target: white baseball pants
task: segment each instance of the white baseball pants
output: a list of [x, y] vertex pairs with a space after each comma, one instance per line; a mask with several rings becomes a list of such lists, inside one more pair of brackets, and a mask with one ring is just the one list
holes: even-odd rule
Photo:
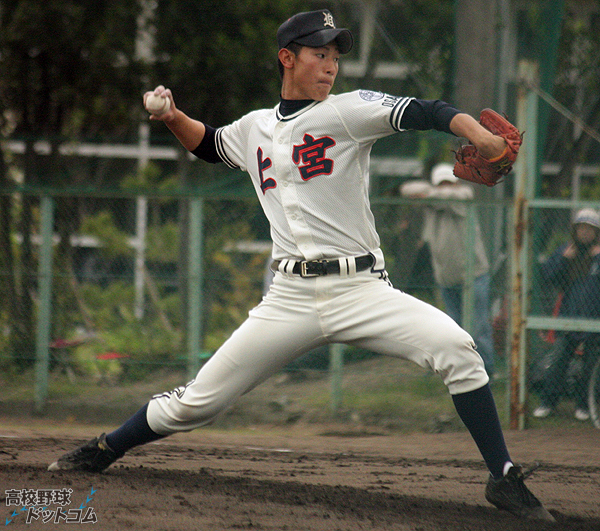
[[488, 376], [471, 336], [440, 310], [392, 287], [381, 275], [367, 270], [351, 276], [332, 275], [312, 278], [291, 277], [277, 272], [270, 290], [258, 306], [251, 311], [248, 318], [215, 353], [187, 385], [154, 397], [149, 403], [147, 417], [150, 428], [163, 436], [180, 431], [189, 431], [208, 423], [239, 398], [292, 361], [313, 348], [328, 343], [345, 343], [383, 354], [411, 360], [440, 374], [451, 394], [465, 393], [480, 388], [488, 382]]

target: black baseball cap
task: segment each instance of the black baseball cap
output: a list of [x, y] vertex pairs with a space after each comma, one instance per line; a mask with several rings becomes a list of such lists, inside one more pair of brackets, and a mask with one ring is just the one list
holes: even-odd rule
[[290, 43], [295, 42], [301, 45], [313, 47], [321, 47], [335, 40], [341, 54], [345, 54], [349, 52], [353, 45], [353, 38], [350, 30], [343, 28], [336, 28], [333, 16], [329, 10], [324, 9], [314, 11], [298, 13], [290, 18], [279, 27], [277, 34], [277, 40], [279, 49], [287, 47]]

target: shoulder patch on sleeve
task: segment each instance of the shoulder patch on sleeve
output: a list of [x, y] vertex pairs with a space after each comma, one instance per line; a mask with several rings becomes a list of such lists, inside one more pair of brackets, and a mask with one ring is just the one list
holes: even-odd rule
[[381, 99], [384, 97], [384, 93], [378, 91], [364, 90], [359, 90], [359, 94], [360, 98], [366, 101], [376, 101]]

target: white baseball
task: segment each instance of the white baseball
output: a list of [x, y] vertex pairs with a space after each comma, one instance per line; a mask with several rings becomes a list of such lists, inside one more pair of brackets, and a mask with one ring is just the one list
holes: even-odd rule
[[151, 113], [155, 115], [160, 115], [166, 113], [170, 108], [170, 102], [169, 98], [150, 94], [146, 99], [145, 108]]

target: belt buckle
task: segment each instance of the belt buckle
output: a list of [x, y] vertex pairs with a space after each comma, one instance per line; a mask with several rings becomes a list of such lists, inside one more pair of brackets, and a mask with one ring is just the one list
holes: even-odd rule
[[309, 273], [307, 269], [307, 265], [317, 263], [322, 264], [326, 262], [325, 260], [315, 260], [311, 261], [304, 261], [300, 262], [300, 275], [302, 278], [313, 277], [317, 277], [322, 275], [323, 274], [318, 272], [316, 273]]

